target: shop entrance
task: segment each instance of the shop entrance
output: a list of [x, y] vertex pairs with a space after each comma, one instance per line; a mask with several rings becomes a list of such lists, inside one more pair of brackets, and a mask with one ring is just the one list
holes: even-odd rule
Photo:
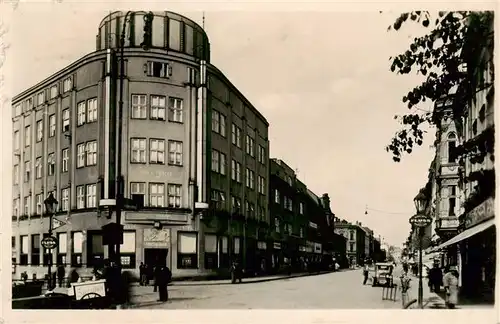
[[167, 266], [168, 249], [164, 248], [146, 248], [144, 251], [144, 260], [145, 264], [149, 266], [151, 268], [157, 265], [163, 266]]

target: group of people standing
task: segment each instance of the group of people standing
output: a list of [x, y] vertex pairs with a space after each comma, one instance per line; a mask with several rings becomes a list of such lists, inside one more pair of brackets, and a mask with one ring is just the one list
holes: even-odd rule
[[159, 291], [159, 297], [158, 301], [163, 302], [168, 301], [168, 285], [172, 279], [172, 274], [168, 266], [159, 264], [155, 266], [150, 266], [141, 262], [139, 267], [140, 275], [140, 286], [148, 286], [151, 278], [153, 279], [154, 292]]

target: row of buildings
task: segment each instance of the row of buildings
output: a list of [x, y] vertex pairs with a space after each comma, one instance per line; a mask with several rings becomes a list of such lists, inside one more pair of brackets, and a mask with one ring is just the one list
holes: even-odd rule
[[[489, 27], [484, 44], [478, 49], [470, 48], [475, 40], [467, 39], [463, 52], [471, 54], [463, 59], [467, 65], [467, 75], [464, 82], [453, 89], [449, 96], [435, 103], [436, 127], [435, 156], [429, 168], [428, 181], [423, 191], [429, 199], [426, 213], [432, 217], [432, 224], [425, 229], [423, 237], [424, 261], [430, 265], [437, 259], [442, 267], [450, 265], [457, 266], [460, 274], [459, 279], [462, 296], [493, 302], [494, 297], [496, 262], [495, 197], [495, 175], [493, 154], [494, 144], [494, 78], [493, 55], [493, 19], [487, 20], [488, 16], [483, 16]], [[406, 244], [410, 251], [418, 250], [419, 240], [417, 230], [413, 228]]]
[[[50, 262], [88, 270], [115, 252], [103, 236], [103, 226], [117, 222], [115, 209], [117, 194], [121, 193], [128, 203], [121, 213], [123, 237], [119, 256], [123, 267], [138, 271], [139, 262], [168, 264], [175, 276], [186, 276], [228, 269], [233, 256], [240, 258], [247, 269], [278, 270], [287, 256], [294, 262], [301, 257], [319, 261], [327, 256], [347, 264], [346, 252], [356, 262], [375, 251], [373, 233], [356, 224], [365, 234], [356, 231], [355, 238], [339, 235], [328, 195], [317, 196], [298, 179], [294, 171], [281, 160], [269, 158], [268, 121], [210, 60], [209, 39], [202, 27], [186, 17], [170, 12], [154, 12], [150, 21], [142, 12], [114, 12], [104, 18], [98, 28], [96, 50], [14, 97], [13, 102], [13, 170], [12, 251], [13, 277], [18, 278], [22, 272], [43, 277]], [[46, 250], [40, 243], [48, 235], [49, 217], [45, 212], [44, 200], [51, 193], [59, 200], [53, 223], [54, 236], [58, 243], [56, 249]], [[149, 22], [150, 45], [145, 48], [143, 31]], [[127, 22], [122, 57], [118, 38]]]

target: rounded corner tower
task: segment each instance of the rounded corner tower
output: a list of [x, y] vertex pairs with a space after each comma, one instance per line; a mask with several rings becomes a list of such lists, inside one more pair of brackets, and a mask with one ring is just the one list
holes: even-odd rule
[[[192, 20], [176, 13], [167, 11], [150, 12], [153, 14], [152, 27], [152, 45], [150, 50], [166, 51], [170, 54], [178, 53], [177, 54], [190, 56], [210, 63], [210, 45], [208, 37], [202, 27]], [[98, 27], [98, 33], [96, 37], [96, 50], [98, 51], [110, 48], [120, 48], [120, 38], [124, 24], [126, 18], [127, 20], [125, 34], [125, 48], [141, 48], [144, 32], [144, 17], [149, 13], [145, 11], [131, 11], [127, 12], [117, 11], [109, 14], [103, 18]]]

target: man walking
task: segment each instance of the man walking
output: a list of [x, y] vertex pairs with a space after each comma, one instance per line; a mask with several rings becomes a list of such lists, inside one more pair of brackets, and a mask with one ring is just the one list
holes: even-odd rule
[[58, 285], [60, 288], [63, 287], [63, 282], [65, 275], [65, 269], [63, 265], [61, 264], [59, 264], [57, 268], [57, 273]]
[[143, 262], [141, 262], [139, 267], [140, 275], [140, 285], [143, 286], [145, 285], [146, 280], [145, 279], [146, 272], [146, 268]]
[[368, 279], [369, 272], [369, 268], [367, 263], [365, 263], [363, 269], [363, 274], [364, 278], [363, 285], [366, 285], [366, 283]]
[[171, 282], [172, 276], [170, 269], [166, 266], [162, 266], [160, 269], [159, 274], [158, 281], [157, 281], [159, 293], [159, 300], [157, 301], [164, 302], [168, 301], [168, 284]]
[[432, 267], [429, 271], [429, 283], [430, 291], [432, 292], [439, 293], [443, 280], [443, 274], [440, 268], [439, 269], [439, 264], [438, 262], [434, 262], [433, 269]]

